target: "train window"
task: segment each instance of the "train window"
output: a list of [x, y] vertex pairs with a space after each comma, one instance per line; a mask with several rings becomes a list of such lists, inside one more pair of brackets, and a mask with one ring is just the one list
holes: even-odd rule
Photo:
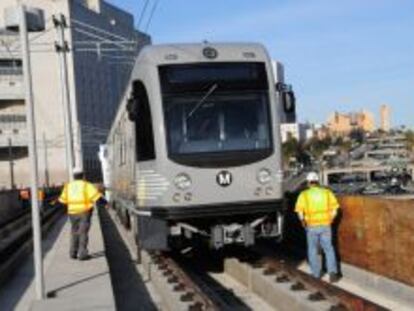
[[154, 135], [152, 121], [151, 111], [150, 107], [147, 93], [145, 87], [141, 81], [135, 81], [133, 85], [133, 93], [132, 95], [136, 102], [139, 106], [138, 110], [138, 114], [135, 120], [136, 138], [136, 147], [137, 161], [141, 162], [142, 161], [154, 160], [156, 158], [154, 140]]

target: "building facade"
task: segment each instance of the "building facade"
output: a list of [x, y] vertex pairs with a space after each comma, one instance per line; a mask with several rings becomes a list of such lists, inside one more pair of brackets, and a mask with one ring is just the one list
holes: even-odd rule
[[[64, 108], [62, 104], [62, 83], [59, 56], [55, 49], [55, 42], [58, 36], [51, 16], [63, 14], [69, 26], [64, 30], [69, 49], [67, 54], [70, 106], [70, 117], [73, 141], [72, 151], [75, 159], [75, 166], [83, 168], [92, 177], [98, 177], [100, 169], [98, 157], [99, 144], [104, 142], [121, 98], [127, 86], [136, 55], [143, 46], [150, 43], [150, 37], [135, 29], [133, 16], [101, 0], [28, 0], [22, 2], [26, 5], [42, 9], [45, 13], [46, 31], [30, 34], [30, 43], [38, 153], [39, 181], [41, 185], [60, 184], [68, 179], [65, 154]], [[8, 188], [13, 185], [19, 187], [28, 185], [30, 171], [28, 157], [26, 125], [26, 112], [21, 59], [18, 34], [5, 29], [5, 19], [2, 13], [6, 8], [16, 6], [16, 0], [2, 0], [0, 4], [0, 38], [0, 187]]]
[[294, 138], [295, 139], [299, 142], [305, 141], [311, 137], [311, 127], [309, 124], [295, 123], [285, 123], [281, 124], [281, 133], [282, 143], [286, 142], [290, 139]]
[[386, 131], [384, 132], [389, 132], [391, 127], [390, 120], [390, 116], [391, 112], [390, 111], [390, 107], [387, 105], [381, 105], [380, 110], [380, 116], [381, 122], [380, 126], [381, 130]]
[[367, 132], [371, 132], [375, 130], [375, 121], [373, 116], [371, 112], [365, 111], [360, 112], [344, 114], [337, 112], [330, 116], [327, 122], [327, 127], [330, 133], [334, 135], [344, 136], [350, 134], [352, 130], [361, 129]]

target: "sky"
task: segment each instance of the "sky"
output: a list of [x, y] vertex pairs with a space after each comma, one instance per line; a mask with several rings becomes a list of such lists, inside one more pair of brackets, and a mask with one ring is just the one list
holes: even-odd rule
[[330, 114], [335, 111], [343, 112], [358, 111], [366, 109], [374, 113], [377, 123], [379, 123], [379, 110], [381, 103], [390, 105], [393, 126], [405, 125], [414, 128], [414, 1], [406, 0], [346, 0], [341, 1], [323, 0], [222, 0], [199, 1], [195, 0], [160, 0], [150, 23], [148, 21], [152, 7], [158, 0], [149, 0], [146, 12], [139, 23], [146, 0], [107, 0], [111, 3], [135, 14], [137, 26], [151, 35], [154, 43], [218, 41], [259, 42], [266, 46], [272, 58], [281, 61], [285, 66], [287, 82], [293, 85], [297, 99], [297, 112], [300, 121], [325, 122]]

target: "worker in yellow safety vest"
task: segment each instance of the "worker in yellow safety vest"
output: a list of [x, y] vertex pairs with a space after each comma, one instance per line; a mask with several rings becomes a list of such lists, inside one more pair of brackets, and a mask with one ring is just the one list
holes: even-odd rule
[[74, 181], [68, 183], [64, 185], [62, 192], [59, 198], [59, 202], [67, 206], [67, 210], [71, 224], [71, 232], [70, 255], [72, 259], [86, 260], [90, 259], [90, 255], [88, 253], [88, 234], [91, 223], [91, 218], [94, 205], [99, 202], [104, 201], [103, 196], [93, 184], [85, 180], [83, 171], [75, 168], [74, 175]]
[[333, 221], [337, 214], [339, 208], [339, 204], [337, 199], [330, 189], [324, 188], [319, 185], [319, 178], [318, 174], [314, 172], [310, 172], [307, 176], [308, 188], [301, 192], [296, 203], [295, 211], [306, 230], [308, 254], [308, 259], [313, 277], [321, 278], [321, 262], [318, 253], [319, 245], [321, 246], [326, 258], [326, 266], [330, 282], [335, 282], [339, 281], [338, 269], [335, 251], [332, 242], [332, 230], [331, 226]]

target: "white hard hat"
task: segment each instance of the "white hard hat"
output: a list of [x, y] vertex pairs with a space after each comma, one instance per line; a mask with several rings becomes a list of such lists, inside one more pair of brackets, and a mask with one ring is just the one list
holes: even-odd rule
[[84, 173], [82, 168], [76, 167], [73, 169], [73, 174], [83, 174]]
[[319, 177], [317, 173], [315, 172], [309, 172], [306, 177], [306, 180], [309, 182], [319, 182]]

